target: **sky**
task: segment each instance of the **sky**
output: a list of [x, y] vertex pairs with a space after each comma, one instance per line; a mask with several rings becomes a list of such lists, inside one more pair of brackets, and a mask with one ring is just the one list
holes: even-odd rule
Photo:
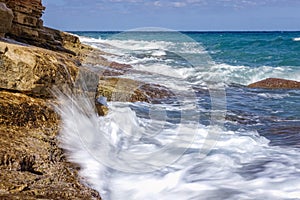
[[180, 0], [117, 0], [42, 0], [43, 4], [46, 8], [43, 18], [45, 25], [54, 28], [67, 31], [114, 31], [118, 30], [122, 31], [144, 27], [158, 27], [181, 31], [273, 31], [296, 30], [300, 31], [300, 0]]

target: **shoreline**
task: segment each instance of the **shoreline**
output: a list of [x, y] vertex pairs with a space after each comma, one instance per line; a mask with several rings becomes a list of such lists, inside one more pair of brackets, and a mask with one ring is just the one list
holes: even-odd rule
[[[33, 199], [37, 198], [50, 199], [101, 199], [101, 194], [85, 185], [85, 180], [78, 174], [80, 170], [79, 165], [72, 163], [67, 159], [68, 151], [61, 149], [61, 142], [58, 137], [61, 126], [61, 118], [52, 106], [58, 103], [52, 89], [56, 88], [59, 92], [69, 91], [81, 93], [83, 88], [75, 84], [84, 79], [88, 79], [87, 87], [84, 91], [90, 97], [94, 107], [94, 112], [100, 116], [105, 115], [108, 111], [106, 106], [96, 101], [102, 97], [106, 97], [110, 101], [136, 102], [140, 101], [152, 103], [165, 98], [169, 98], [174, 95], [169, 89], [160, 85], [118, 77], [128, 72], [137, 73], [131, 65], [110, 61], [102, 56], [109, 53], [103, 51], [81, 43], [78, 37], [55, 29], [44, 27], [40, 18], [42, 14], [43, 7], [40, 0], [28, 1], [24, 4], [20, 1], [15, 5], [10, 5], [13, 12], [18, 13], [20, 8], [36, 9], [31, 7], [33, 2], [38, 4], [38, 14], [33, 18], [34, 24], [23, 24], [15, 18], [11, 23], [12, 29], [3, 34], [7, 37], [0, 40], [0, 98], [0, 175], [0, 198], [9, 199]], [[289, 89], [289, 85], [299, 88], [299, 82], [275, 79], [275, 80], [262, 81], [257, 84], [252, 83], [249, 87], [275, 89]], [[104, 69], [98, 69], [92, 65], [102, 65]], [[24, 18], [29, 17], [27, 13], [22, 13]], [[139, 71], [138, 73], [148, 73]]]
[[[73, 90], [79, 92], [82, 88], [78, 88], [75, 83], [85, 78], [93, 81], [91, 91], [85, 91], [95, 103], [95, 111], [100, 115], [106, 115], [107, 107], [97, 104], [96, 99], [105, 94], [111, 101], [144, 101], [149, 102], [172, 95], [166, 88], [161, 88], [157, 85], [148, 84], [128, 79], [118, 78], [117, 76], [123, 74], [128, 70], [132, 70], [132, 66], [109, 61], [100, 55], [107, 54], [98, 49], [82, 44], [77, 36], [42, 26], [41, 24], [30, 24], [30, 30], [26, 35], [18, 36], [29, 29], [27, 24], [22, 25], [14, 19], [11, 23], [13, 33], [6, 33], [6, 37], [0, 40], [0, 62], [2, 66], [0, 70], [1, 77], [0, 82], [0, 137], [0, 170], [1, 174], [0, 197], [11, 199], [33, 199], [37, 198], [52, 199], [101, 199], [100, 195], [95, 190], [88, 188], [84, 180], [78, 173], [80, 169], [78, 165], [68, 161], [66, 157], [69, 153], [61, 148], [60, 143], [57, 137], [61, 127], [60, 116], [54, 111], [53, 104], [57, 104], [56, 98], [53, 94], [52, 87], [61, 92]], [[43, 8], [40, 0], [35, 0], [21, 4], [17, 3], [6, 5], [15, 12], [19, 12], [20, 6], [29, 10], [34, 9], [31, 5], [36, 4], [40, 6], [38, 10], [37, 18], [39, 22]], [[94, 71], [87, 66], [99, 64], [107, 68], [103, 71]], [[117, 87], [115, 83], [121, 80], [127, 87]], [[40, 34], [38, 38], [35, 34]]]

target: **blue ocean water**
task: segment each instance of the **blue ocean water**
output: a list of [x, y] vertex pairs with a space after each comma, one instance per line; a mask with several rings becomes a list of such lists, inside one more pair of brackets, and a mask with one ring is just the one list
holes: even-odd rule
[[[132, 31], [128, 32], [72, 32], [80, 36], [82, 42], [110, 53], [104, 56], [109, 60], [131, 65], [135, 72], [128, 72], [121, 77], [159, 84], [169, 88], [177, 97], [157, 104], [109, 102], [110, 112], [106, 117], [87, 117], [79, 113], [82, 106], [71, 110], [66, 107], [61, 110], [65, 125], [61, 134], [64, 147], [72, 152], [70, 159], [82, 166], [82, 175], [90, 186], [98, 190], [104, 199], [182, 199], [300, 199], [300, 165], [298, 161], [300, 157], [300, 90], [271, 90], [246, 88], [248, 84], [267, 78], [283, 78], [300, 81], [300, 32], [188, 32], [152, 31]], [[92, 66], [100, 69], [104, 66]]]

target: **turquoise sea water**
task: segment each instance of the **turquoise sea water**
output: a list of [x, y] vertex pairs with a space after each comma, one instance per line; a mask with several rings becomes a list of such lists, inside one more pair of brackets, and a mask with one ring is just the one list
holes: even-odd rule
[[[132, 31], [127, 33], [113, 32], [73, 32], [81, 37], [81, 41], [110, 53], [104, 57], [109, 60], [131, 65], [136, 72], [127, 72], [122, 77], [163, 85], [176, 94], [176, 98], [156, 104], [138, 103], [109, 103], [111, 110], [109, 116], [102, 118], [95, 115], [93, 119], [72, 113], [73, 119], [67, 114], [71, 111], [66, 108], [64, 118], [66, 122], [62, 134], [66, 138], [74, 138], [64, 140], [65, 148], [72, 151], [72, 160], [82, 166], [82, 173], [90, 186], [98, 190], [105, 199], [185, 199], [300, 199], [300, 108], [300, 90], [281, 90], [249, 89], [245, 85], [267, 78], [283, 78], [300, 81], [300, 32], [157, 32], [146, 32]], [[82, 129], [84, 134], [72, 135]], [[85, 145], [78, 143], [83, 136]], [[101, 69], [104, 66], [92, 66]], [[108, 144], [104, 146], [104, 139]]]

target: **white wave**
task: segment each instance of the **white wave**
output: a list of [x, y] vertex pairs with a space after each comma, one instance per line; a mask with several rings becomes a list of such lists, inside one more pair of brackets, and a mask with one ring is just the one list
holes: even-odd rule
[[193, 73], [194, 69], [192, 68], [175, 68], [169, 65], [157, 63], [158, 64], [145, 65], [141, 64], [133, 66], [135, 67], [135, 69], [143, 71], [151, 72], [155, 74], [159, 74], [162, 75], [167, 76], [184, 79], [188, 77], [189, 75]]
[[234, 66], [226, 64], [216, 64], [209, 67], [198, 67], [195, 74], [191, 74], [190, 78], [194, 80], [196, 84], [203, 82], [203, 80], [219, 81], [223, 81], [228, 84], [235, 83], [243, 85], [247, 85], [267, 78], [280, 78], [293, 80], [298, 81], [300, 80], [300, 69], [295, 68], [286, 66], [280, 67], [262, 66], [258, 67], [238, 66]]
[[165, 56], [166, 54], [166, 52], [165, 51], [157, 50], [158, 51], [154, 51], [152, 54], [152, 56], [160, 57], [161, 56]]
[[[110, 52], [122, 55], [120, 56], [106, 56], [110, 60], [132, 65], [135, 69], [179, 78], [191, 80], [193, 84], [201, 84], [207, 81], [223, 82], [227, 84], [235, 83], [243, 85], [247, 85], [267, 78], [280, 78], [298, 81], [300, 80], [300, 69], [295, 67], [281, 66], [283, 67], [262, 66], [258, 67], [240, 66], [236, 66], [225, 64], [214, 64], [212, 61], [209, 65], [210, 57], [208, 56], [201, 57], [199, 52], [206, 52], [194, 43], [182, 43], [180, 48], [175, 43], [160, 41], [153, 42], [145, 41], [137, 41], [131, 40], [127, 41], [113, 40], [105, 40], [99, 39], [100, 41], [105, 42], [110, 45], [115, 45]], [[204, 62], [204, 67], [194, 67], [194, 68], [170, 65], [168, 59], [162, 59], [161, 56], [165, 56], [166, 51], [173, 51], [178, 53], [180, 58], [180, 52], [184, 52], [188, 53], [195, 52], [198, 48], [198, 56], [186, 57], [187, 60], [190, 59], [192, 64]], [[145, 57], [137, 57], [132, 54], [131, 50], [141, 50], [149, 55]], [[115, 46], [126, 48], [126, 50], [116, 50]], [[90, 39], [94, 42], [95, 39]], [[175, 51], [175, 45], [177, 49]]]
[[300, 41], [300, 37], [296, 38], [293, 38], [293, 41]]
[[[217, 130], [221, 135], [207, 156], [203, 158], [199, 153], [199, 149], [204, 148], [205, 140], [209, 135], [210, 126], [191, 126], [194, 122], [188, 121], [179, 125], [164, 122], [165, 118], [164, 111], [154, 105], [152, 114], [157, 118], [147, 119], [140, 118], [125, 104], [116, 103], [110, 105], [110, 113], [105, 117], [99, 117], [94, 113], [92, 104], [88, 101], [82, 101], [82, 98], [74, 99], [59, 97], [66, 103], [58, 108], [63, 121], [60, 139], [64, 149], [68, 150], [70, 161], [77, 163], [81, 166], [80, 174], [89, 186], [96, 189], [102, 196], [104, 200], [132, 199], [136, 200], [143, 199], [147, 200], [158, 199], [168, 200], [177, 199], [197, 200], [202, 199], [299, 199], [300, 176], [300, 153], [298, 149], [269, 146], [269, 141], [256, 132]], [[151, 51], [155, 53], [149, 58], [139, 58], [132, 56], [115, 57], [114, 59], [124, 59], [123, 63], [130, 61], [134, 68], [164, 76], [130, 74], [126, 75], [145, 81], [153, 81], [170, 85], [176, 88], [181, 84], [185, 84], [185, 79], [193, 79], [192, 83], [196, 84], [216, 79], [229, 83], [249, 84], [265, 78], [274, 77], [299, 80], [300, 71], [292, 67], [277, 67], [263, 66], [259, 67], [235, 66], [224, 64], [213, 64], [209, 66], [190, 68], [170, 66], [167, 62], [157, 58], [165, 52], [172, 50], [174, 43], [156, 41], [114, 40], [93, 39], [93, 42], [87, 38], [85, 42], [125, 55], [131, 51]], [[173, 152], [169, 152], [168, 156], [162, 156], [155, 162], [150, 161], [154, 158], [149, 156], [149, 152], [157, 152], [173, 141], [177, 141], [172, 147]], [[159, 170], [157, 166], [171, 157], [181, 155], [176, 162], [170, 162]], [[196, 110], [192, 107], [184, 107], [190, 119], [199, 119], [191, 114]], [[165, 110], [175, 110], [180, 108], [167, 105]], [[150, 65], [141, 65], [149, 60], [157, 62]], [[182, 52], [189, 52], [193, 48], [188, 47]], [[136, 158], [145, 158], [150, 159], [143, 162]], [[131, 157], [131, 152], [138, 157]], [[207, 141], [214, 143], [213, 139]], [[187, 150], [186, 154], [181, 152]]]
[[[142, 162], [134, 162], [135, 158], [131, 157], [130, 162], [116, 162], [121, 158], [113, 156], [118, 152], [127, 152], [132, 147], [138, 155], [143, 155], [147, 156], [149, 151], [156, 151], [173, 141], [178, 133], [176, 126], [167, 129], [160, 124], [160, 120], [139, 119], [132, 110], [125, 104], [110, 104], [111, 110], [109, 115], [103, 118], [99, 118], [92, 111], [91, 104], [80, 99], [73, 99], [73, 103], [68, 99], [62, 98], [66, 104], [58, 108], [62, 117], [63, 125], [60, 136], [64, 149], [68, 149], [70, 161], [77, 163], [81, 166], [80, 174], [89, 186], [99, 191], [104, 200], [133, 199], [143, 199], [147, 200], [158, 199], [170, 200], [175, 199], [276, 199], [298, 199], [300, 195], [299, 191], [300, 185], [299, 175], [300, 171], [300, 152], [296, 149], [268, 146], [268, 140], [254, 132], [231, 132], [221, 131], [221, 136], [212, 150], [204, 159], [197, 151], [204, 139], [208, 134], [208, 127], [199, 126], [195, 140], [190, 153], [183, 154], [175, 163], [167, 165], [160, 170], [149, 172], [147, 168], [152, 166]], [[174, 146], [173, 155], [182, 148], [186, 148], [185, 144], [191, 141], [190, 129], [187, 127], [182, 129], [187, 134], [185, 138], [179, 138], [180, 142]], [[117, 170], [123, 166], [144, 168], [147, 172], [134, 173], [129, 171]], [[153, 132], [147, 132], [148, 139], [140, 140], [143, 136], [142, 132], [150, 122]], [[112, 151], [106, 151], [111, 146], [116, 148]], [[110, 167], [106, 166], [108, 162], [112, 162]], [[144, 144], [139, 141], [146, 141]]]
[[[103, 50], [109, 51], [111, 53], [122, 53], [125, 51], [139, 51], [144, 50], [142, 51], [151, 50], [155, 50], [163, 52], [164, 51], [171, 51], [177, 53], [186, 53], [201, 54], [206, 53], [205, 49], [197, 42], [174, 42], [154, 40], [149, 41], [143, 40], [138, 40], [126, 39], [122, 40], [118, 39], [103, 39], [99, 38], [99, 39], [84, 37], [80, 37], [81, 42], [85, 43], [90, 45], [97, 46]], [[108, 48], [111, 47], [113, 48]]]
[[93, 38], [91, 37], [79, 36], [81, 42], [84, 43], [101, 43], [102, 39], [101, 41], [100, 36], [99, 39]]
[[276, 99], [281, 99], [291, 96], [288, 94], [277, 94], [265, 93], [261, 93], [256, 95], [258, 95], [258, 96], [269, 99], [269, 98]]

